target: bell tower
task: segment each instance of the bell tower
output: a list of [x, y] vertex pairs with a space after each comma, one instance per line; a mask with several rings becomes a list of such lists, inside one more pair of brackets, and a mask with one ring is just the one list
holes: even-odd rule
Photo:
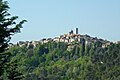
[[76, 34], [78, 34], [78, 28], [74, 29], [76, 30]]

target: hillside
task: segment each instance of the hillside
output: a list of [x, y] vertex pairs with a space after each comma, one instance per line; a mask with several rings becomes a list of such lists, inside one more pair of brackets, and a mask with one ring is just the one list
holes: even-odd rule
[[27, 47], [26, 45], [20, 46], [15, 45], [15, 46], [9, 49], [13, 56], [11, 57], [11, 61], [17, 61], [18, 68], [17, 66], [16, 70], [23, 74], [24, 78], [23, 80], [120, 80], [120, 44], [115, 44], [113, 43], [103, 48], [102, 46], [101, 48], [101, 42], [92, 43], [90, 46], [87, 44], [83, 43], [83, 44], [75, 42], [72, 42], [70, 45], [74, 46], [71, 48], [69, 48], [69, 44], [64, 42], [60, 42], [50, 41], [51, 42], [44, 43], [40, 43], [35, 47], [31, 46]]

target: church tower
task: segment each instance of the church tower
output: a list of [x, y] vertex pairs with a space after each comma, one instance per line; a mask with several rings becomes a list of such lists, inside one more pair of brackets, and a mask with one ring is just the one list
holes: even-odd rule
[[76, 28], [76, 34], [78, 34], [78, 28]]

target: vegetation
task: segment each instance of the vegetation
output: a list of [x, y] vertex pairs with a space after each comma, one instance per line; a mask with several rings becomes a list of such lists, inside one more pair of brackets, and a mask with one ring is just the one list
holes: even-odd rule
[[17, 20], [18, 16], [12, 16], [12, 18], [8, 12], [9, 7], [7, 3], [7, 1], [0, 0], [0, 80], [2, 79], [6, 80], [7, 79], [13, 79], [11, 80], [16, 79], [18, 79], [19, 74], [20, 75], [16, 70], [17, 65], [16, 61], [10, 61], [11, 52], [10, 54], [10, 52], [6, 52], [6, 50], [8, 46], [10, 39], [11, 41], [11, 36], [19, 32], [20, 32], [20, 28], [22, 28], [22, 24], [27, 21], [25, 20], [23, 20], [17, 24], [16, 22], [16, 18]]
[[[75, 47], [70, 51], [67, 50], [67, 45], [66, 43], [58, 42], [60, 43], [54, 42], [48, 42], [48, 43], [36, 45], [38, 46], [34, 48], [27, 48], [26, 46], [20, 47], [17, 46], [13, 47], [9, 50], [12, 54], [11, 60], [15, 61], [17, 60], [19, 66], [18, 66], [17, 70], [25, 76], [23, 80], [120, 80], [120, 44], [113, 44], [105, 48], [98, 47], [94, 48], [95, 47], [90, 47], [84, 48], [86, 47], [85, 45], [75, 44]], [[84, 49], [86, 50], [83, 50]], [[87, 54], [88, 53], [90, 54]]]

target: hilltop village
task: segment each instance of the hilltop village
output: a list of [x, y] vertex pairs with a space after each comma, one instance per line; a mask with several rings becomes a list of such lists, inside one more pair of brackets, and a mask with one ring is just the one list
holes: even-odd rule
[[15, 45], [12, 44], [8, 47], [12, 46], [16, 46], [14, 45], [20, 46], [20, 47], [25, 46], [29, 48], [30, 47], [35, 47], [39, 44], [41, 43], [42, 44], [53, 41], [58, 42], [64, 42], [68, 44], [68, 48], [73, 48], [73, 46], [74, 48], [73, 43], [82, 44], [87, 44], [89, 47], [93, 45], [92, 44], [97, 42], [101, 43], [101, 46], [100, 47], [104, 48], [112, 44], [112, 42], [106, 40], [100, 39], [99, 39], [96, 37], [92, 37], [86, 34], [87, 35], [82, 35], [78, 33], [78, 28], [76, 28], [75, 31], [71, 30], [68, 34], [60, 35], [59, 37], [51, 38], [46, 38], [42, 39], [39, 41], [27, 41], [23, 42], [25, 41], [20, 41], [16, 44]]

